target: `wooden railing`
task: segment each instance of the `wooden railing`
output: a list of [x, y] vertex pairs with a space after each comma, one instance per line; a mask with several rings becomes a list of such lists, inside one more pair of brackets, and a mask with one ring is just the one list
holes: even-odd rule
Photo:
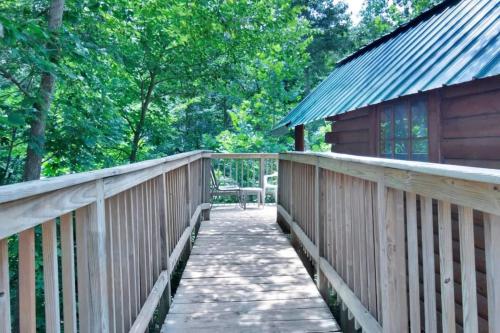
[[[500, 332], [500, 170], [495, 170], [401, 161], [338, 154], [286, 153], [279, 156], [278, 221], [290, 230], [316, 267], [319, 287], [325, 296], [330, 286], [357, 326], [368, 332], [437, 332], [454, 332], [457, 328], [467, 332]], [[484, 262], [476, 256], [475, 244], [484, 240]], [[474, 225], [475, 218], [484, 224], [484, 235], [479, 235]], [[487, 293], [480, 288], [476, 277], [485, 276]], [[485, 313], [478, 317], [478, 298]], [[459, 264], [454, 266], [454, 256], [458, 250]], [[485, 274], [475, 270], [481, 265], [485, 266]]]
[[212, 153], [211, 155], [213, 168], [217, 178], [223, 184], [233, 182], [241, 187], [257, 187], [264, 189], [265, 184], [264, 180], [265, 176], [273, 175], [278, 173], [278, 154], [274, 153]]
[[[191, 244], [191, 234], [202, 213], [208, 209], [210, 153], [198, 151], [107, 169], [0, 187], [0, 332], [10, 332], [13, 327], [21, 332], [36, 332], [36, 326], [35, 271], [35, 249], [41, 241], [43, 261], [43, 306], [45, 313], [45, 327], [47, 332], [60, 332], [63, 321], [64, 332], [145, 332], [162, 295], [166, 292], [166, 300], [170, 301], [170, 277], [184, 249]], [[19, 313], [12, 324], [11, 316], [9, 276], [17, 273]], [[18, 241], [18, 271], [10, 271], [8, 245]], [[41, 227], [41, 237], [34, 231]], [[62, 296], [59, 286], [62, 282]], [[58, 252], [61, 256], [59, 267]]]

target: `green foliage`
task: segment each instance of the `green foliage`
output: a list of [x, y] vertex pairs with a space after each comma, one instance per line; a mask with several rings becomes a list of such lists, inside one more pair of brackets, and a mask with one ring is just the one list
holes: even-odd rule
[[[46, 177], [101, 168], [196, 149], [207, 149], [224, 152], [276, 152], [293, 148], [292, 135], [272, 136], [270, 130], [285, 115], [331, 71], [337, 61], [357, 48], [388, 32], [439, 1], [435, 0], [365, 0], [360, 24], [353, 26], [345, 3], [341, 1], [301, 0], [112, 0], [66, 0], [62, 28], [57, 34], [58, 42], [53, 44], [54, 34], [48, 31], [47, 16], [50, 0], [2, 0], [0, 8], [0, 185], [21, 181], [29, 133], [29, 125], [40, 97], [38, 83], [43, 72], [56, 75], [56, 87], [47, 119], [45, 152], [41, 174]], [[307, 125], [306, 142], [308, 148], [315, 151], [329, 150], [323, 139], [330, 125], [321, 121]], [[17, 237], [9, 239], [13, 316], [17, 319]], [[37, 274], [37, 325], [43, 331], [43, 274]], [[40, 232], [37, 228], [36, 271], [42, 271]], [[49, 49], [46, 45], [57, 45], [57, 50]], [[50, 61], [55, 53], [58, 61]]]

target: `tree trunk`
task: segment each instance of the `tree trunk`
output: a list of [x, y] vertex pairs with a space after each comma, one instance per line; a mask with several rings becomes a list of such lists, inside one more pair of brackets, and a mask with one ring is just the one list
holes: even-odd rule
[[132, 163], [136, 162], [137, 158], [137, 154], [139, 146], [139, 142], [141, 137], [144, 126], [147, 111], [152, 98], [152, 93], [154, 89], [156, 84], [155, 80], [156, 76], [155, 73], [150, 73], [150, 80], [147, 92], [141, 104], [141, 112], [139, 121], [136, 126], [131, 146], [131, 151], [130, 155], [129, 160]]
[[[43, 72], [41, 78], [38, 100], [34, 105], [35, 111], [34, 117], [30, 123], [30, 129], [28, 142], [27, 155], [24, 168], [24, 173], [23, 177], [25, 181], [39, 179], [41, 172], [41, 164], [44, 153], [45, 145], [45, 131], [47, 118], [47, 114], [51, 104], [53, 96], [55, 81], [55, 76], [51, 73]], [[58, 62], [58, 40], [57, 31], [61, 28], [64, 8], [64, 0], [52, 0], [48, 16], [48, 25], [52, 40], [45, 46], [49, 50], [54, 50], [50, 56], [50, 61], [54, 63]]]

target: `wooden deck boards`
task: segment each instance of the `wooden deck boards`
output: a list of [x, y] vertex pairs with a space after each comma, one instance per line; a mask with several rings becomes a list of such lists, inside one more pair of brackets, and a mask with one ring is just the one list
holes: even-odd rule
[[202, 222], [197, 239], [194, 245], [180, 284], [162, 329], [162, 333], [177, 332], [339, 332], [340, 329], [294, 250], [275, 222], [276, 207], [267, 207], [263, 209], [249, 209], [244, 211], [234, 207], [217, 207], [212, 210], [210, 221]]

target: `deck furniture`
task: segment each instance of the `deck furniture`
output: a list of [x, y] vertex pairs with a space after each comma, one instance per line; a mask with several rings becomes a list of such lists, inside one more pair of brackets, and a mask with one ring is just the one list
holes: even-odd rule
[[227, 179], [226, 182], [227, 185], [221, 185], [220, 181], [217, 177], [214, 169], [211, 165], [210, 170], [211, 177], [210, 194], [210, 202], [212, 206], [216, 197], [228, 196], [232, 196], [236, 197], [241, 206], [241, 193], [239, 185], [235, 184], [236, 183], [230, 184], [232, 179]]
[[244, 188], [240, 188], [241, 198], [241, 204], [244, 210], [245, 209], [246, 209], [247, 200], [249, 196], [253, 195], [257, 196], [257, 204], [259, 208], [263, 204], [263, 200], [264, 192], [263, 188], [257, 187], [242, 187]]
[[[277, 184], [278, 172], [274, 172], [273, 174], [267, 175], [264, 176], [263, 200], [264, 205], [265, 203], [265, 198], [268, 191], [270, 191], [273, 195], [275, 202], [277, 202], [277, 196], [278, 186]], [[275, 178], [277, 182], [272, 183], [268, 180]]]

